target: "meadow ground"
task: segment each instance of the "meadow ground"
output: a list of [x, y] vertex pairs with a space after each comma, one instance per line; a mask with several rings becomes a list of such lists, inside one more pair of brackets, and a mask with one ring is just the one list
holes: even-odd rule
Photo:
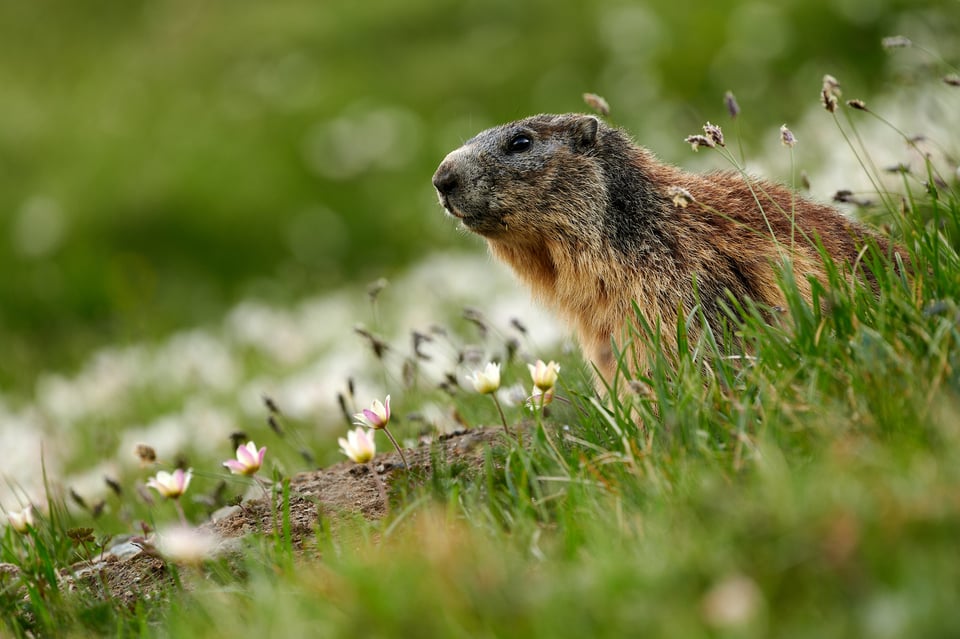
[[[261, 426], [220, 416], [215, 402], [236, 402], [237, 368], [274, 371], [284, 357], [308, 361], [312, 351], [278, 328], [277, 315], [253, 313], [232, 336], [266, 333], [258, 346], [224, 354], [217, 341], [188, 335], [170, 351], [126, 352], [107, 361], [141, 371], [150, 354], [167, 353], [139, 379], [148, 380], [189, 360], [188, 376], [163, 398], [123, 385], [96, 409], [70, 416], [71, 397], [103, 391], [104, 376], [86, 386], [51, 380], [52, 405], [102, 440], [57, 463], [64, 475], [79, 477], [86, 464], [111, 480], [103, 498], [43, 473], [48, 499], [34, 503], [33, 524], [6, 527], [0, 544], [3, 630], [14, 636], [218, 636], [619, 637], [810, 636], [947, 637], [960, 635], [960, 558], [960, 195], [954, 140], [901, 139], [905, 162], [890, 172], [875, 168], [859, 127], [884, 120], [858, 105], [841, 105], [825, 118], [863, 166], [877, 191], [843, 195], [904, 248], [901, 258], [868, 247], [861, 260], [880, 276], [874, 288], [851, 276], [850, 265], [836, 264], [808, 305], [785, 269], [786, 322], [768, 325], [764, 310], [730, 300], [731, 320], [725, 332], [705, 331], [695, 344], [685, 339], [694, 315], [673, 326], [646, 327], [632, 338], [658, 344], [663, 331], [676, 332], [681, 351], [675, 363], [655, 348], [649, 376], [622, 380], [613, 392], [597, 395], [585, 365], [528, 324], [471, 309], [451, 317], [391, 317], [390, 296], [378, 285], [365, 294], [374, 321], [358, 332], [371, 382], [347, 382], [331, 410], [350, 415], [389, 393], [393, 400], [390, 426], [406, 445], [407, 467], [392, 450], [362, 464], [329, 465], [337, 454], [298, 412], [303, 393], [253, 398]], [[204, 451], [185, 437], [140, 450], [142, 465], [103, 467], [97, 453], [133, 446], [105, 426], [184, 404], [202, 389], [209, 401], [191, 410], [192, 428], [217, 443]], [[546, 409], [525, 406], [532, 389], [527, 364], [552, 357], [561, 363], [554, 399]], [[492, 398], [475, 393], [465, 375], [492, 360], [500, 361], [505, 427]], [[250, 437], [268, 445], [267, 458], [246, 476], [231, 475], [218, 464]], [[159, 470], [193, 467], [193, 483], [162, 495], [143, 486]], [[146, 432], [157, 438], [172, 428], [159, 418]], [[956, 104], [959, 89], [945, 81], [940, 89]], [[244, 380], [245, 389], [262, 387], [266, 374]], [[308, 325], [319, 316], [306, 307], [297, 315]], [[481, 285], [470, 280], [463, 287], [482, 297]], [[419, 296], [397, 284], [393, 294]], [[739, 171], [737, 154], [722, 151]], [[292, 375], [282, 389], [299, 388]]]

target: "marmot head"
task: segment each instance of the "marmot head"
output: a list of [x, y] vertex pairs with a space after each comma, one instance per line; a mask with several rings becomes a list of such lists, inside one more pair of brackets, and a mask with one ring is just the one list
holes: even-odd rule
[[613, 131], [593, 116], [576, 114], [561, 115], [538, 115], [483, 131], [447, 156], [432, 177], [441, 203], [450, 214], [460, 219], [466, 228], [493, 241], [516, 243], [538, 242], [545, 238], [569, 238], [582, 241], [596, 232], [597, 209], [604, 210], [607, 202], [606, 185], [598, 150], [602, 138]]

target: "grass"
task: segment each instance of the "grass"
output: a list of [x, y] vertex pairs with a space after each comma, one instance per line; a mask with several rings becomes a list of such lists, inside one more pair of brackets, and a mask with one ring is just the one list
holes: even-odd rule
[[[877, 275], [876, 289], [848, 276], [848, 265], [830, 264], [830, 281], [815, 284], [815, 303], [805, 303], [787, 268], [781, 278], [789, 320], [768, 325], [763, 310], [731, 300], [731, 323], [723, 334], [704, 331], [694, 343], [685, 338], [696, 314], [673, 326], [647, 327], [633, 336], [654, 344], [650, 376], [622, 381], [631, 391], [599, 399], [576, 361], [564, 358], [560, 394], [525, 448], [505, 443], [489, 450], [481, 473], [457, 473], [441, 464], [422, 486], [396, 484], [392, 514], [378, 522], [325, 515], [316, 528], [317, 553], [296, 554], [289, 533], [289, 499], [280, 500], [278, 531], [248, 539], [239, 561], [213, 560], [176, 569], [176, 584], [131, 608], [53, 587], [55, 570], [93, 551], [69, 542], [68, 529], [76, 520], [55, 499], [27, 537], [7, 529], [0, 543], [3, 560], [22, 567], [21, 577], [3, 579], [1, 603], [6, 632], [16, 636], [58, 636], [263, 637], [268, 636], [577, 637], [955, 636], [959, 634], [960, 563], [956, 551], [960, 525], [960, 195], [956, 177], [937, 183], [932, 159], [918, 175], [905, 176], [901, 193], [885, 193], [886, 208], [869, 212], [889, 225], [909, 258], [910, 271], [873, 248], [861, 260]], [[404, 388], [410, 406], [429, 400], [455, 406], [468, 421], [499, 425], [499, 417], [488, 398], [439, 391], [426, 375], [404, 385], [400, 361], [383, 359], [385, 381]], [[524, 362], [503, 357], [511, 349], [491, 335], [486, 350], [502, 356], [506, 383], [526, 378]], [[671, 365], [657, 346], [663, 331], [677, 331], [680, 353]], [[172, 510], [139, 506], [138, 515], [172, 520]], [[93, 525], [105, 528], [125, 520], [107, 518]], [[506, 409], [517, 424], [520, 408]], [[203, 514], [195, 503], [190, 518]]]

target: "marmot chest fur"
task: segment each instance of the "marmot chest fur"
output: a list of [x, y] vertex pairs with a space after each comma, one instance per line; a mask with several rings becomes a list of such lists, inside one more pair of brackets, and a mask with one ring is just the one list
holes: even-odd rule
[[[708, 323], [715, 327], [725, 317], [721, 301], [729, 294], [774, 308], [785, 303], [776, 279], [776, 266], [789, 256], [802, 294], [810, 300], [809, 274], [826, 281], [823, 263], [813, 240], [817, 238], [835, 261], [854, 263], [867, 235], [886, 248], [885, 242], [831, 207], [802, 199], [788, 189], [770, 183], [749, 181], [734, 173], [692, 174], [662, 163], [622, 132], [586, 114], [539, 115], [484, 131], [445, 157], [432, 179], [443, 207], [468, 229], [486, 238], [493, 255], [510, 265], [538, 299], [551, 306], [575, 328], [585, 355], [609, 383], [617, 371], [610, 340], [622, 339], [624, 327], [635, 319], [632, 300], [650, 327], [662, 323], [665, 348], [675, 348], [675, 326], [680, 308], [688, 317], [698, 303]], [[646, 347], [634, 340], [631, 367], [647, 366]], [[692, 202], [675, 203], [671, 195], [680, 192], [692, 196]]]

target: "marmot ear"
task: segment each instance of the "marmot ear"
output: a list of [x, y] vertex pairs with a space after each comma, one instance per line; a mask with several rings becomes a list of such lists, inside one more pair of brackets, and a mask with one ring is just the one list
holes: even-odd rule
[[593, 147], [596, 142], [600, 123], [598, 118], [589, 115], [579, 116], [574, 125], [573, 138], [576, 149], [582, 151]]

